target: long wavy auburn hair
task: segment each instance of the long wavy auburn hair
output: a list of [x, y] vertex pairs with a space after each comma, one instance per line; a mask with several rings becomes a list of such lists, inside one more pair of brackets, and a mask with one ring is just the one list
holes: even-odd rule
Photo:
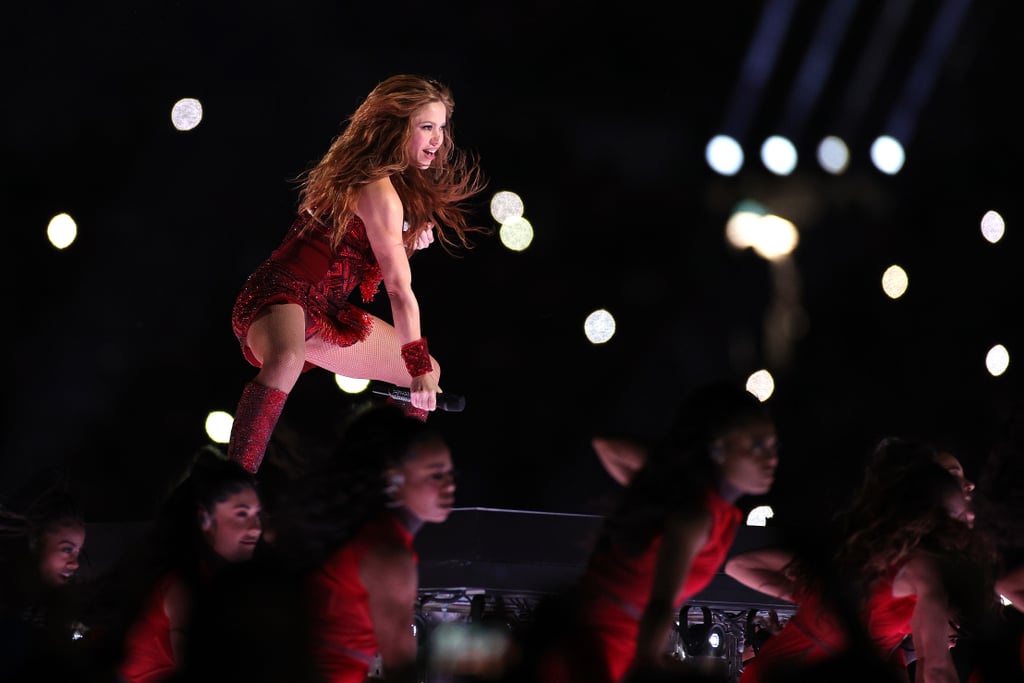
[[[450, 253], [455, 246], [471, 248], [468, 232], [490, 232], [488, 227], [469, 225], [470, 206], [466, 203], [486, 187], [477, 156], [462, 151], [454, 143], [451, 119], [455, 101], [449, 88], [435, 80], [414, 75], [400, 74], [388, 78], [377, 85], [348, 119], [343, 131], [332, 142], [327, 152], [317, 164], [299, 176], [300, 194], [299, 211], [309, 213], [322, 223], [331, 227], [330, 238], [333, 247], [337, 246], [353, 216], [358, 193], [365, 185], [385, 177], [390, 178], [403, 204], [409, 228], [403, 236], [407, 251], [411, 256], [416, 238], [429, 221], [436, 225], [439, 240]], [[421, 169], [412, 164], [407, 146], [413, 132], [412, 117], [425, 106], [437, 102], [444, 103], [449, 123], [441, 146], [429, 169]]]

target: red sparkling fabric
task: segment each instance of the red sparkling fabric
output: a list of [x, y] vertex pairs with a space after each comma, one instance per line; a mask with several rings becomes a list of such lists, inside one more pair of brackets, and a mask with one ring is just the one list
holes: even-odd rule
[[233, 422], [227, 454], [230, 459], [238, 462], [251, 473], [256, 473], [261, 464], [274, 429], [280, 417], [287, 397], [286, 393], [251, 380], [244, 387]]
[[[279, 247], [248, 277], [235, 301], [232, 313], [232, 328], [247, 360], [259, 368], [259, 363], [245, 342], [248, 328], [269, 303], [295, 303], [303, 307], [306, 313], [306, 337], [318, 334], [327, 342], [341, 346], [349, 346], [366, 339], [372, 329], [372, 316], [347, 300], [358, 286], [363, 303], [371, 302], [380, 288], [382, 273], [370, 246], [365, 227], [360, 219], [353, 217], [337, 249], [331, 250], [326, 227], [316, 222], [306, 213], [296, 218]], [[304, 371], [314, 366], [307, 362]]]
[[426, 338], [422, 337], [406, 344], [401, 347], [401, 355], [404, 362], [409, 373], [412, 377], [419, 377], [430, 373], [433, 369], [431, 362]]

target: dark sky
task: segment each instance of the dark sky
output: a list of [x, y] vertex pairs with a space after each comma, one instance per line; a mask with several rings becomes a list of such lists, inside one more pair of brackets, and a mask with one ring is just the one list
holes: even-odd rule
[[[854, 103], [844, 98], [885, 3], [857, 3], [834, 65], [797, 138], [803, 164], [788, 178], [769, 176], [749, 149], [747, 167], [733, 178], [717, 177], [703, 163], [703, 146], [726, 120], [747, 50], [770, 3], [686, 3], [668, 14], [665, 3], [630, 2], [602, 10], [592, 3], [161, 3], [18, 3], [4, 29], [3, 184], [7, 253], [6, 378], [0, 494], [11, 501], [61, 470], [70, 473], [94, 521], [143, 519], [205, 438], [202, 421], [209, 410], [233, 411], [242, 386], [256, 372], [243, 359], [230, 329], [230, 308], [243, 279], [280, 242], [298, 199], [291, 179], [319, 157], [362, 96], [387, 75], [409, 71], [437, 77], [453, 87], [457, 104], [453, 127], [458, 145], [479, 152], [492, 189], [520, 192], [537, 235], [530, 250], [514, 254], [489, 237], [458, 259], [435, 248], [416, 255], [412, 267], [426, 335], [443, 368], [442, 387], [467, 398], [465, 412], [432, 416], [450, 438], [462, 477], [460, 505], [593, 512], [613, 489], [588, 444], [598, 431], [659, 435], [681, 396], [707, 378], [741, 378], [766, 364], [764, 317], [773, 290], [769, 265], [752, 253], [728, 249], [722, 234], [731, 205], [751, 195], [795, 220], [803, 233], [794, 258], [809, 327], [784, 367], [770, 367], [778, 386], [771, 402], [785, 447], [772, 502], [795, 515], [833, 504], [871, 444], [886, 433], [916, 433], [957, 446], [970, 475], [977, 475], [1003, 412], [1019, 394], [1020, 309], [1018, 168], [1022, 149], [1015, 90], [1021, 67], [1011, 3], [970, 3], [916, 114], [904, 173], [890, 178], [869, 167], [867, 147], [900, 99], [940, 3], [913, 1], [875, 88]], [[825, 3], [798, 2], [761, 98], [747, 105], [750, 142], [775, 131]], [[326, 439], [353, 404], [317, 369], [301, 378], [286, 407], [283, 430], [314, 441]], [[855, 110], [851, 168], [844, 177], [830, 177], [813, 165], [814, 142]], [[64, 210], [77, 219], [81, 238], [70, 250], [55, 253], [44, 240], [47, 221]], [[619, 331], [609, 344], [593, 347], [582, 337], [582, 318], [597, 307], [614, 313]], [[206, 116], [198, 129], [180, 134], [169, 123], [170, 107], [182, 96], [202, 99]], [[880, 273], [894, 261], [910, 270], [908, 296], [892, 302], [880, 293]], [[989, 208], [1004, 213], [1008, 235], [996, 246], [981, 240], [977, 222]], [[983, 355], [994, 342], [1010, 348], [1010, 370], [999, 379], [987, 376]], [[493, 226], [483, 198], [477, 219]], [[389, 318], [383, 295], [371, 309]]]

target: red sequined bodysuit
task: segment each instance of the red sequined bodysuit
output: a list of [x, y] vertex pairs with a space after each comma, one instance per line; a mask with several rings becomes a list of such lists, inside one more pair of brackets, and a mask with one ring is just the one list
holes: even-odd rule
[[[279, 247], [250, 275], [236, 299], [232, 313], [232, 327], [247, 360], [258, 368], [259, 363], [246, 343], [246, 334], [251, 323], [269, 303], [296, 303], [303, 307], [306, 314], [306, 338], [318, 333], [325, 341], [342, 346], [348, 346], [366, 339], [372, 327], [372, 317], [347, 299], [358, 286], [364, 303], [372, 302], [382, 280], [382, 273], [370, 246], [363, 223], [357, 216], [351, 219], [337, 249], [331, 250], [327, 227], [314, 220], [310, 214], [304, 213], [296, 218]], [[304, 371], [313, 367], [311, 363], [305, 362]]]
[[392, 513], [386, 512], [367, 523], [354, 537], [335, 552], [315, 573], [310, 584], [310, 604], [312, 608], [312, 628], [318, 639], [313, 648], [317, 665], [325, 683], [363, 683], [378, 649], [378, 645], [369, 607], [369, 596], [359, 577], [359, 564], [371, 544], [394, 543], [404, 545], [416, 561], [417, 557], [412, 545], [413, 536]]

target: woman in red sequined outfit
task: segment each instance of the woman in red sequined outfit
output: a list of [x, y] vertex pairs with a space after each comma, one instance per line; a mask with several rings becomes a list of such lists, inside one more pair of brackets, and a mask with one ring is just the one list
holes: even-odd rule
[[[246, 359], [260, 370], [245, 386], [236, 411], [227, 454], [256, 473], [288, 395], [302, 373], [316, 366], [345, 376], [380, 380], [411, 388], [409, 407], [421, 420], [436, 407], [440, 369], [422, 334], [419, 306], [411, 286], [410, 256], [438, 238], [445, 247], [470, 246], [467, 234], [483, 229], [469, 226], [467, 202], [485, 187], [476, 161], [455, 147], [448, 125], [455, 104], [450, 90], [439, 82], [412, 75], [394, 75], [378, 84], [355, 111], [322, 160], [302, 177], [299, 213], [280, 246], [249, 276], [236, 300], [232, 315], [233, 329]], [[393, 326], [347, 301], [357, 287], [364, 303], [372, 300], [382, 282], [389, 297]]]
[[[921, 442], [887, 438], [878, 445], [859, 492], [838, 519], [841, 536], [836, 552], [817, 559], [799, 555], [782, 548], [755, 549], [732, 557], [725, 565], [726, 573], [751, 588], [798, 604], [797, 611], [779, 633], [770, 637], [746, 665], [740, 679], [744, 683], [774, 680], [874, 680], [884, 675], [896, 680], [910, 680], [901, 642], [913, 635], [917, 681], [955, 683], [960, 680], [950, 651], [951, 625], [964, 615], [981, 613], [986, 607], [984, 586], [986, 573], [984, 547], [970, 528], [974, 518], [969, 497], [974, 485], [964, 479], [959, 461]], [[958, 583], [975, 588], [959, 590]]]

